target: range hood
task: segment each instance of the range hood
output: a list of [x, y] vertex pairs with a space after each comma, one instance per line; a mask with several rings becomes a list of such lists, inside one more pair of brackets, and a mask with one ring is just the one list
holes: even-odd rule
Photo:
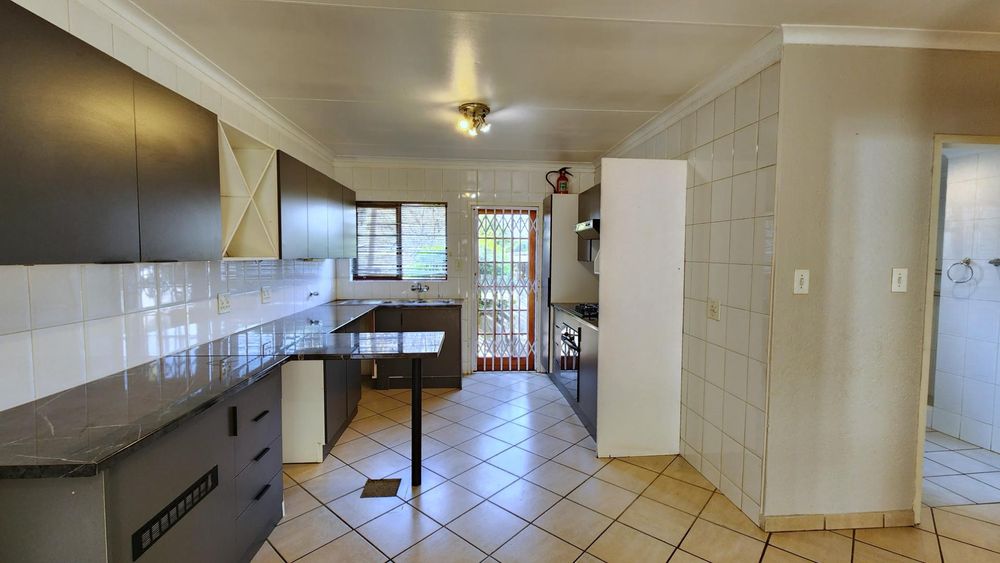
[[576, 234], [582, 239], [587, 240], [599, 240], [600, 223], [600, 219], [594, 219], [582, 222], [576, 224], [575, 229]]

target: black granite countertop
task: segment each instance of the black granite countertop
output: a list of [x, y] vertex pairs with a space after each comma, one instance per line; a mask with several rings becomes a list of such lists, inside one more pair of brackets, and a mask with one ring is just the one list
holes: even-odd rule
[[464, 301], [463, 299], [455, 298], [427, 298], [423, 299], [361, 299], [343, 300], [338, 303], [346, 305], [374, 306], [387, 308], [438, 307], [461, 307]]
[[573, 308], [579, 303], [553, 303], [551, 306], [558, 310], [568, 314], [597, 330], [599, 329], [598, 317], [584, 317]]
[[209, 408], [266, 376], [272, 368], [293, 359], [353, 359], [434, 357], [440, 352], [445, 333], [331, 333], [378, 307], [371, 305], [354, 305], [331, 302], [70, 389], [0, 413], [0, 478], [29, 478], [93, 476], [153, 437], [167, 432], [183, 420]]

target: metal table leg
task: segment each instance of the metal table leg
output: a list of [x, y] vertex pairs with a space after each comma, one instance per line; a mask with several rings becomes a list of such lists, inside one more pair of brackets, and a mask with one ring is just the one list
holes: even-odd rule
[[411, 422], [411, 486], [415, 487], [421, 485], [422, 452], [421, 454], [422, 444], [422, 361], [419, 357], [412, 360], [411, 373], [411, 411], [412, 415]]

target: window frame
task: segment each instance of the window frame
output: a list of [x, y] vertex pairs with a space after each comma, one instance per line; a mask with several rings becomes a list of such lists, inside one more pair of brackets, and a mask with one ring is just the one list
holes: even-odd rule
[[396, 268], [399, 274], [395, 276], [358, 276], [358, 258], [352, 259], [351, 273], [353, 281], [367, 281], [442, 282], [448, 280], [449, 259], [448, 254], [448, 202], [433, 201], [429, 202], [415, 201], [361, 201], [355, 203], [355, 211], [356, 215], [362, 207], [369, 208], [395, 209], [396, 215], [396, 230], [397, 248], [402, 249], [402, 209], [404, 205], [441, 206], [445, 211], [445, 223], [444, 227], [445, 237], [445, 259], [444, 270], [445, 274], [443, 278], [403, 278], [403, 255], [401, 249], [397, 254]]

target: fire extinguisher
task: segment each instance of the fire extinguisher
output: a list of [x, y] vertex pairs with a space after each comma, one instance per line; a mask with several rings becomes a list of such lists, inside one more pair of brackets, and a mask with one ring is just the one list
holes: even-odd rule
[[[569, 171], [571, 167], [564, 167], [557, 170], [546, 172], [546, 180], [552, 187], [555, 193], [564, 194], [569, 193], [568, 185], [569, 177], [573, 176]], [[554, 184], [549, 178], [553, 174], [558, 174], [557, 180]]]

